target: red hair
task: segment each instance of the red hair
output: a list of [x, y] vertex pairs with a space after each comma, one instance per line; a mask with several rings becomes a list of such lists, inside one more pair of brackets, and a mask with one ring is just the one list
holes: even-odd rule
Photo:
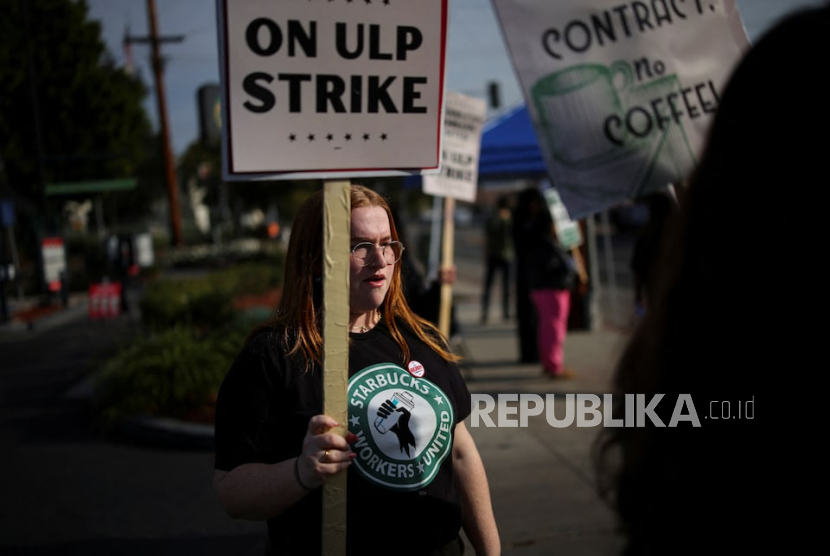
[[[300, 207], [293, 225], [286, 255], [283, 294], [275, 317], [263, 326], [273, 326], [281, 329], [285, 343], [289, 348], [288, 355], [302, 357], [306, 371], [315, 363], [322, 366], [322, 298], [323, 192], [319, 191], [311, 195]], [[403, 294], [400, 265], [396, 263], [388, 292], [381, 307], [381, 312], [393, 338], [400, 347], [404, 364], [409, 360], [410, 350], [400, 330], [401, 325], [408, 327], [422, 341], [447, 361], [457, 361], [461, 358], [449, 351], [446, 339], [435, 326], [413, 312]], [[365, 186], [351, 185], [351, 210], [367, 207], [381, 207], [389, 218], [390, 234], [393, 241], [398, 241], [399, 237], [389, 205], [382, 196]]]

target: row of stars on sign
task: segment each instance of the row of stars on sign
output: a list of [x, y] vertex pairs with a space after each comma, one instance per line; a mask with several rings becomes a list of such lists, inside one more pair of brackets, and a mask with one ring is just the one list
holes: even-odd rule
[[[310, 133], [305, 137], [309, 141], [315, 141], [317, 138], [316, 134]], [[297, 134], [293, 133], [289, 135], [289, 140], [293, 142], [300, 139]], [[351, 141], [354, 137], [352, 133], [348, 133], [343, 136], [344, 141]], [[359, 137], [368, 142], [371, 138], [370, 133], [365, 133]], [[333, 141], [336, 137], [330, 133], [324, 136], [326, 141]], [[388, 136], [386, 133], [381, 133], [379, 137], [381, 141], [387, 140]]]

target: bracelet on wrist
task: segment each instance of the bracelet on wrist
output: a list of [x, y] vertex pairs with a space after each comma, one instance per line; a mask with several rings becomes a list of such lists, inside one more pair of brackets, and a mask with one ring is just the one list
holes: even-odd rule
[[294, 470], [295, 478], [297, 482], [304, 490], [309, 491], [313, 491], [314, 489], [307, 486], [303, 483], [300, 477], [299, 470], [299, 457], [296, 457], [294, 464]]

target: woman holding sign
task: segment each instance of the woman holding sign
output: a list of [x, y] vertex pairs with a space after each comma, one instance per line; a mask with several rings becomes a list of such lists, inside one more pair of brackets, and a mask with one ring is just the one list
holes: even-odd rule
[[435, 327], [412, 312], [402, 294], [399, 262], [403, 251], [388, 204], [376, 193], [362, 186], [352, 186], [349, 309], [350, 332], [347, 439], [329, 431], [339, 424], [323, 413], [322, 349], [323, 195], [317, 192], [300, 207], [288, 247], [283, 295], [275, 318], [255, 331], [233, 364], [220, 390], [216, 415], [215, 489], [226, 512], [237, 518], [267, 520], [271, 554], [316, 554], [321, 552], [321, 485], [332, 475], [348, 469], [347, 549], [349, 554], [371, 554], [382, 550], [398, 554], [461, 554], [464, 546], [458, 534], [462, 525], [477, 554], [499, 554], [500, 544], [490, 501], [488, 484], [478, 450], [463, 421], [470, 412], [470, 395], [445, 340]]

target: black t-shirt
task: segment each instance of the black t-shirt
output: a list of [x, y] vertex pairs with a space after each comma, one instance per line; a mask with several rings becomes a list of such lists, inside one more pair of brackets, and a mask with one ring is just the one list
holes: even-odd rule
[[[347, 542], [349, 554], [363, 554], [386, 549], [398, 554], [423, 554], [456, 538], [461, 524], [461, 507], [453, 476], [451, 441], [455, 424], [463, 421], [471, 411], [470, 395], [455, 363], [448, 363], [404, 327], [400, 327], [411, 352], [411, 360], [402, 365], [400, 350], [383, 321], [365, 334], [350, 334], [349, 430], [357, 434], [360, 440], [351, 446], [358, 456], [348, 470]], [[216, 415], [216, 469], [228, 471], [247, 462], [274, 463], [299, 456], [310, 417], [323, 413], [322, 372], [316, 366], [307, 373], [287, 357], [276, 329], [261, 330], [238, 355], [220, 389]], [[270, 542], [277, 554], [319, 554], [321, 541], [321, 489], [317, 489], [268, 523]]]

